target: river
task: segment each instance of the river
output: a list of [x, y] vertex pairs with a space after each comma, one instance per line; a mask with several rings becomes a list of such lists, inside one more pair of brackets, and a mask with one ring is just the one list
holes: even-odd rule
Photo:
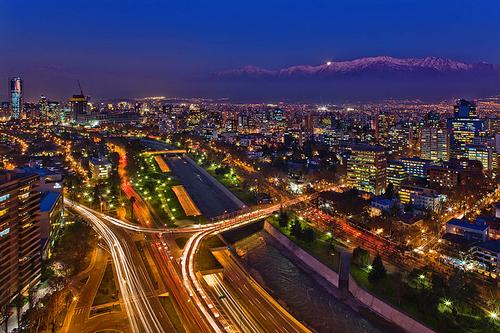
[[260, 231], [236, 243], [235, 247], [242, 260], [250, 269], [252, 275], [269, 290], [271, 291], [274, 297], [286, 306], [293, 315], [318, 333], [379, 333], [386, 332], [377, 328], [371, 323], [332, 295], [307, 272], [296, 265], [279, 251], [271, 236], [264, 231]]

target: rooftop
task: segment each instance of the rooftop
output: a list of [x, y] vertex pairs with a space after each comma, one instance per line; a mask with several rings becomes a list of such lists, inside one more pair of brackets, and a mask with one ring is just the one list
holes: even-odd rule
[[481, 248], [497, 253], [497, 254], [500, 253], [500, 241], [496, 240], [488, 240], [484, 242], [482, 242], [476, 245], [477, 247]]
[[476, 242], [475, 240], [467, 239], [463, 236], [455, 234], [449, 233], [444, 233], [441, 238], [447, 241], [458, 245], [465, 246], [469, 246]]
[[485, 224], [481, 224], [471, 223], [469, 220], [465, 219], [459, 219], [455, 218], [450, 220], [447, 223], [447, 225], [451, 225], [464, 228], [472, 229], [480, 231], [484, 231], [489, 227]]
[[40, 211], [43, 212], [47, 212], [51, 210], [61, 195], [61, 193], [53, 191], [49, 191], [51, 192], [45, 192], [42, 197], [40, 203]]

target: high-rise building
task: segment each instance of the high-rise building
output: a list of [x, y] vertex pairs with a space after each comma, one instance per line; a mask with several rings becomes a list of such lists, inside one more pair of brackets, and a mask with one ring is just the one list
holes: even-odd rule
[[347, 175], [350, 186], [359, 190], [373, 193], [377, 195], [384, 193], [386, 186], [386, 174], [387, 162], [384, 148], [380, 146], [356, 145], [352, 147], [352, 150], [348, 162], [348, 168]]
[[86, 121], [87, 120], [88, 108], [88, 100], [86, 96], [82, 94], [78, 95], [73, 95], [70, 99], [70, 103], [72, 118], [73, 121], [77, 123]]
[[402, 158], [401, 161], [402, 162], [404, 166], [406, 171], [410, 177], [425, 178], [427, 178], [427, 171], [428, 167], [432, 164], [430, 160], [427, 160], [416, 157], [411, 157], [413, 158]]
[[448, 119], [448, 128], [451, 134], [450, 138], [451, 148], [451, 157], [456, 158], [460, 158], [464, 156], [464, 149], [466, 145], [473, 143], [475, 137], [479, 136], [480, 132], [484, 130], [484, 122], [478, 117], [476, 104], [462, 99], [458, 101], [454, 108], [454, 118]]
[[49, 116], [49, 112], [48, 101], [46, 97], [42, 95], [40, 98], [39, 103], [40, 115], [43, 120], [48, 120]]
[[22, 103], [23, 83], [21, 77], [10, 78], [10, 97], [11, 119], [20, 119], [22, 112]]
[[393, 184], [394, 188], [398, 191], [402, 186], [405, 181], [408, 177], [405, 167], [403, 163], [399, 161], [389, 161], [387, 168], [387, 184]]
[[14, 296], [39, 282], [41, 269], [41, 245], [39, 219], [40, 195], [37, 189], [39, 178], [37, 174], [19, 173], [11, 171], [0, 171], [0, 307], [9, 302]]
[[429, 126], [421, 129], [421, 158], [424, 159], [436, 161], [440, 160], [445, 161], [449, 161], [449, 135], [448, 131], [437, 127]]
[[485, 145], [479, 145], [474, 144], [465, 146], [464, 157], [470, 160], [476, 160], [481, 162], [483, 170], [492, 171], [496, 171], [497, 167], [497, 154], [493, 147], [489, 147]]
[[384, 114], [386, 113], [379, 113], [374, 120], [373, 126], [375, 133], [375, 137], [382, 145], [386, 141], [389, 135], [389, 131], [394, 127], [396, 123], [396, 119], [394, 115]]

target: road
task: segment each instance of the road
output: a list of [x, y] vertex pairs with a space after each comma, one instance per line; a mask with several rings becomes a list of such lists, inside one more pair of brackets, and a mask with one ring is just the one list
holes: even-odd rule
[[125, 232], [111, 226], [103, 219], [101, 214], [65, 198], [64, 204], [86, 219], [107, 245], [118, 277], [117, 281], [122, 299], [127, 313], [131, 328], [133, 332], [157, 333], [166, 332], [176, 332], [173, 326], [156, 296], [147, 272], [144, 267], [142, 261], [132, 240], [127, 236]]
[[[223, 281], [217, 275], [210, 279], [213, 286], [221, 289], [220, 292], [226, 297], [231, 299], [237, 305], [234, 310], [238, 311], [238, 307], [242, 307], [241, 311], [245, 311], [248, 315], [240, 326], [246, 332], [274, 332], [278, 333], [297, 332], [311, 332], [307, 328], [290, 314], [253, 279], [233, 256], [228, 250], [213, 251], [214, 255], [224, 268]], [[247, 325], [246, 321], [250, 321], [251, 325]]]
[[122, 189], [128, 198], [134, 197], [135, 201], [133, 207], [135, 216], [140, 225], [131, 224], [109, 216], [102, 215], [105, 220], [121, 228], [139, 232], [147, 234], [147, 239], [150, 245], [148, 249], [155, 262], [157, 268], [160, 273], [162, 283], [172, 296], [182, 322], [185, 328], [189, 332], [212, 332], [205, 319], [196, 306], [192, 302], [187, 292], [182, 286], [180, 267], [174, 261], [166, 246], [166, 242], [161, 237], [161, 233], [174, 233], [178, 232], [191, 233], [198, 230], [197, 226], [185, 228], [155, 228], [154, 225], [162, 225], [159, 220], [158, 216], [154, 215], [147, 204], [130, 183], [126, 172], [127, 156], [124, 150], [117, 147], [115, 147], [120, 156], [119, 167], [119, 173], [122, 183]]
[[[267, 205], [238, 212], [235, 205], [233, 214], [222, 210], [223, 215], [218, 217], [216, 222], [202, 226], [192, 227], [189, 232], [195, 232], [186, 243], [181, 259], [180, 268], [175, 261], [160, 234], [174, 231], [179, 232], [187, 232], [186, 228], [169, 229], [169, 228], [156, 229], [158, 234], [153, 233], [149, 236], [151, 240], [151, 253], [156, 262], [164, 283], [172, 294], [178, 306], [181, 318], [184, 324], [189, 327], [189, 331], [198, 332], [215, 332], [232, 331], [235, 325], [227, 318], [220, 313], [194, 269], [195, 256], [204, 237], [255, 221], [266, 217], [283, 207], [287, 207], [314, 197], [318, 193], [311, 195], [305, 195], [285, 201], [279, 204]], [[182, 174], [200, 187], [193, 188], [196, 194], [193, 198], [203, 213], [205, 208], [196, 201], [196, 195], [205, 202], [208, 193], [213, 192], [214, 185], [204, 178], [196, 167], [180, 158], [176, 157], [169, 167], [183, 180]], [[125, 170], [126, 160], [126, 155], [121, 154], [120, 160], [122, 183], [122, 187], [127, 196], [136, 198], [134, 208], [136, 216], [143, 228], [148, 228], [152, 225], [162, 225], [157, 223], [152, 223], [156, 217], [152, 215], [147, 205], [135, 191], [128, 181]], [[214, 198], [210, 199], [220, 212], [220, 192], [233, 204], [219, 188]], [[247, 323], [246, 329], [254, 330], [251, 317], [244, 316]], [[125, 225], [115, 219], [114, 223]], [[112, 218], [107, 217], [108, 221], [112, 221]], [[178, 280], [181, 275], [182, 281]]]

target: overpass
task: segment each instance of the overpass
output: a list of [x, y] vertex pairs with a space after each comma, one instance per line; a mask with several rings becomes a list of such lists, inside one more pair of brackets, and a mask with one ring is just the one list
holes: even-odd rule
[[170, 155], [183, 154], [187, 153], [187, 150], [185, 149], [174, 149], [170, 150], [165, 150], [147, 151], [142, 153], [142, 154], [147, 156], [152, 155]]

